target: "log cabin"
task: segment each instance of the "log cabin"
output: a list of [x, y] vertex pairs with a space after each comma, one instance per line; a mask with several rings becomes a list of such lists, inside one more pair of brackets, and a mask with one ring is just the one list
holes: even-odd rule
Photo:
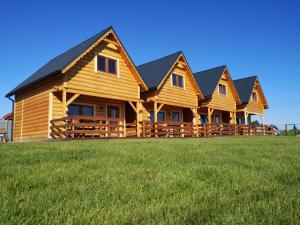
[[112, 27], [108, 27], [85, 41], [79, 44], [60, 55], [50, 61], [5, 96], [8, 97], [14, 96], [14, 129], [13, 133], [14, 141], [27, 141], [46, 140], [49, 138], [62, 138], [79, 136], [84, 123], [90, 128], [85, 131], [93, 136], [103, 137], [111, 136], [112, 133], [117, 134], [121, 137], [126, 137], [126, 126], [125, 121], [133, 120], [139, 122], [139, 114], [140, 94], [148, 90], [147, 86], [141, 77], [129, 55]]
[[253, 115], [257, 115], [261, 117], [261, 124], [264, 125], [264, 113], [265, 109], [268, 109], [268, 104], [261, 86], [258, 79], [258, 76], [251, 76], [249, 77], [248, 77], [236, 80], [233, 81], [241, 100], [241, 104], [237, 106], [237, 123], [239, 124], [243, 124], [247, 125], [251, 123], [251, 116]]
[[200, 124], [208, 124], [229, 123], [236, 124], [236, 113], [237, 105], [241, 103], [239, 96], [236, 90], [228, 70], [226, 66], [222, 66], [194, 73], [195, 78], [204, 96], [204, 99], [199, 99], [199, 107], [198, 112], [200, 115]]
[[197, 109], [198, 107], [198, 99], [203, 99], [203, 96], [194, 78], [193, 74], [183, 53], [180, 51], [146, 63], [137, 67], [138, 71], [149, 88], [149, 90], [141, 94], [141, 97], [144, 101], [142, 105], [143, 109], [143, 120], [145, 121], [149, 120], [153, 123], [178, 123], [183, 122], [195, 124], [198, 119]]

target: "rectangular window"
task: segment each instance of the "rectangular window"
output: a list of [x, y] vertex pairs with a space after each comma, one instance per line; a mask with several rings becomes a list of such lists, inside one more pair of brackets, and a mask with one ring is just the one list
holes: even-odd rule
[[[159, 112], [157, 116], [158, 123], [159, 122], [164, 122], [165, 120], [165, 113], [163, 112]], [[150, 119], [153, 124], [154, 122], [154, 112], [152, 111], [150, 111]]]
[[257, 93], [256, 92], [252, 92], [251, 98], [253, 102], [254, 101], [257, 102]]
[[200, 117], [201, 124], [208, 124], [208, 119], [207, 115], [201, 114]]
[[106, 61], [105, 57], [99, 56], [98, 57], [98, 71], [106, 72], [104, 71], [106, 71], [105, 67], [106, 69]]
[[214, 123], [217, 124], [221, 123], [221, 119], [220, 115], [216, 114], [215, 116], [214, 114]]
[[112, 59], [108, 59], [108, 72], [114, 74], [118, 73], [117, 72], [117, 67], [116, 69], [117, 63], [117, 61]]
[[99, 71], [108, 73], [116, 75], [117, 73], [117, 60], [112, 59], [107, 57], [102, 56], [98, 56], [97, 59], [97, 70]]
[[172, 74], [172, 82], [173, 86], [174, 86], [178, 87], [183, 88], [184, 86], [183, 76], [175, 74]]
[[172, 112], [172, 121], [175, 122], [179, 122], [180, 120], [180, 113], [178, 112]]
[[222, 95], [226, 95], [227, 94], [226, 90], [227, 92], [226, 87], [226, 85], [220, 84], [219, 84], [218, 88], [219, 86], [219, 94]]
[[163, 112], [159, 112], [158, 115], [158, 122], [164, 122], [165, 120], [165, 113]]
[[72, 104], [68, 106], [68, 115], [71, 116], [94, 116], [94, 107], [92, 106], [80, 105], [76, 104]]
[[107, 108], [107, 117], [114, 118], [120, 118], [120, 111], [118, 106], [114, 106], [108, 105]]

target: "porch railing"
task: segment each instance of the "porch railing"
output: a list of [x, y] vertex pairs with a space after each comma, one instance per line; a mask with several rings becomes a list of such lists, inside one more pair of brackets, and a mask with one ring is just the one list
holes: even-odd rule
[[58, 138], [105, 138], [122, 137], [126, 137], [126, 128], [124, 119], [103, 117], [99, 116], [92, 117], [86, 116], [71, 116], [69, 117], [65, 117], [57, 119], [54, 119], [50, 121], [51, 126], [50, 127], [51, 133], [50, 131], [50, 136], [55, 139]]
[[[103, 117], [98, 116], [94, 117], [80, 116], [71, 116], [50, 120], [50, 134], [53, 139], [62, 138], [109, 138], [132, 137], [137, 137], [137, 123], [126, 123], [124, 119]], [[250, 136], [265, 135], [275, 135], [275, 131], [273, 127], [268, 125], [263, 126], [243, 125], [239, 125], [226, 123], [198, 125], [196, 126], [190, 122], [161, 122], [153, 123], [150, 121], [142, 121], [139, 125], [139, 129], [140, 137], [197, 137], [228, 136], [246, 135]]]
[[267, 135], [275, 135], [275, 131], [273, 127], [269, 125], [260, 126], [248, 125], [241, 125], [225, 123], [221, 123], [219, 124], [210, 124], [198, 125], [198, 130], [199, 136], [205, 137], [214, 136], [227, 136], [246, 135], [250, 136]]
[[159, 122], [153, 123], [150, 121], [143, 121], [141, 127], [142, 127], [142, 131], [141, 136], [146, 137], [191, 137], [195, 135], [193, 123], [185, 122]]

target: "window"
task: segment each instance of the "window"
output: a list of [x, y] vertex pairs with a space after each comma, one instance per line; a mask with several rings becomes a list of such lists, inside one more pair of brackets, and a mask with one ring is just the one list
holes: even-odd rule
[[245, 119], [243, 118], [237, 117], [237, 124], [240, 125], [245, 124]]
[[89, 106], [76, 104], [72, 104], [68, 106], [68, 115], [71, 116], [94, 116], [94, 108], [93, 106]]
[[214, 123], [216, 124], [221, 123], [221, 119], [220, 115], [216, 114], [215, 116], [214, 114]]
[[97, 70], [100, 71], [112, 74], [117, 75], [117, 60], [116, 60], [102, 56], [98, 56], [97, 59]]
[[[163, 112], [158, 112], [157, 118], [158, 120], [158, 122], [164, 122], [165, 120], [165, 113]], [[154, 122], [154, 112], [152, 111], [150, 111], [150, 118], [151, 122], [155, 123]]]
[[222, 95], [226, 95], [227, 94], [226, 89], [226, 85], [220, 84], [219, 85], [219, 94]]
[[106, 61], [105, 57], [99, 56], [98, 57], [98, 71], [103, 71], [104, 72], [106, 71], [105, 67], [106, 69]]
[[172, 112], [172, 121], [175, 122], [179, 122], [180, 120], [180, 113], [178, 112]]
[[120, 111], [118, 106], [114, 106], [108, 105], [107, 108], [107, 117], [114, 118], [120, 118]]
[[175, 74], [172, 74], [172, 85], [178, 87], [182, 88], [184, 87], [183, 76]]
[[208, 124], [208, 119], [207, 115], [201, 114], [200, 117], [201, 124]]
[[253, 102], [254, 101], [257, 102], [257, 93], [256, 92], [252, 92], [251, 98]]
[[163, 112], [159, 112], [158, 115], [158, 122], [164, 122], [165, 120], [165, 113]]
[[117, 72], [117, 67], [116, 69], [117, 61], [112, 59], [108, 59], [108, 72], [114, 74], [118, 73]]

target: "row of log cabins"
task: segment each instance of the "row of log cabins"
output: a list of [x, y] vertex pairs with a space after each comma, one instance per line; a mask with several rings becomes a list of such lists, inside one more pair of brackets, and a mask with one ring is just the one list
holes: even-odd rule
[[82, 137], [110, 137], [147, 136], [147, 129], [155, 130], [154, 136], [158, 137], [159, 123], [173, 124], [180, 123], [179, 135], [184, 137], [184, 126], [197, 126], [201, 124], [245, 124], [249, 123], [251, 115], [260, 115], [263, 123], [264, 111], [268, 106], [257, 76], [250, 77], [233, 81], [227, 67], [223, 66], [204, 71], [193, 73], [183, 53], [178, 52], [139, 66], [135, 65], [112, 27], [109, 27], [50, 61], [18, 86], [5, 96], [14, 101], [13, 137], [14, 141], [24, 141], [45, 140], [53, 138]]

